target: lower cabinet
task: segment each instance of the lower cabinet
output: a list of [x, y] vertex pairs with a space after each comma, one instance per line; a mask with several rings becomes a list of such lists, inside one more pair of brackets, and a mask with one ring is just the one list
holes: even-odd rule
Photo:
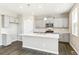
[[44, 37], [32, 36], [26, 36], [28, 35], [22, 37], [23, 46], [21, 47], [28, 48], [38, 50], [47, 52], [55, 54], [58, 54], [58, 39], [56, 38], [48, 38]]
[[69, 42], [70, 38], [70, 34], [68, 33], [60, 33], [59, 37], [59, 41], [64, 42]]

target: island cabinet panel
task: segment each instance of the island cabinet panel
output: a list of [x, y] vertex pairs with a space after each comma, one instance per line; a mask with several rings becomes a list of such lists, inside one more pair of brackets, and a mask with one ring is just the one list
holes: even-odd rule
[[58, 38], [53, 38], [40, 36], [35, 36], [27, 35], [25, 36], [26, 35], [22, 36], [23, 47], [25, 48], [29, 48], [38, 50], [47, 52], [55, 54], [58, 54]]

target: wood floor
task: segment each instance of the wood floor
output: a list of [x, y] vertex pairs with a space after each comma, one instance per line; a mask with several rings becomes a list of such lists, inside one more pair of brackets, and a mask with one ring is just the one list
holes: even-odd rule
[[59, 55], [77, 55], [77, 54], [73, 48], [68, 44], [70, 43], [60, 42], [59, 43]]
[[[20, 41], [15, 41], [17, 42], [13, 42], [11, 45], [4, 47], [5, 46], [0, 47], [0, 55], [55, 55], [53, 54], [41, 51], [39, 51], [31, 49], [26, 48], [22, 48], [22, 42]], [[59, 55], [78, 55], [76, 53], [71, 46], [67, 43], [65, 43], [59, 42]]]

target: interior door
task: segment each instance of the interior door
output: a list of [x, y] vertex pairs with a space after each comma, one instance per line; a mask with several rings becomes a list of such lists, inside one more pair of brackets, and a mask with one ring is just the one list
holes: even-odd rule
[[30, 33], [34, 32], [33, 31], [33, 20], [31, 19], [27, 19], [25, 20], [24, 21], [24, 32], [25, 34]]

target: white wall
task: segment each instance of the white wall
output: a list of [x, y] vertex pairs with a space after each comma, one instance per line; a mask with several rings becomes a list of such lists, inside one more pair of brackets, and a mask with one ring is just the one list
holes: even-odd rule
[[7, 39], [7, 44], [11, 44], [10, 43], [17, 40], [17, 24], [12, 24], [14, 23], [10, 24], [8, 29], [6, 30], [8, 30]]
[[[79, 35], [78, 36], [76, 36], [72, 34], [72, 12], [73, 12], [74, 8], [78, 8], [78, 13], [79, 13], [79, 4], [75, 4], [74, 7], [71, 10], [69, 16], [70, 45], [74, 48], [75, 51], [79, 54]], [[79, 19], [78, 19], [78, 29], [79, 29]], [[78, 33], [79, 33], [79, 30]], [[79, 16], [79, 14], [78, 15]], [[79, 17], [78, 17], [79, 18]]]
[[[0, 35], [0, 45], [2, 45], [2, 41], [1, 34]], [[1, 32], [1, 15], [0, 17], [0, 34]]]
[[[0, 29], [2, 25], [1, 24], [1, 15], [6, 15], [14, 17], [17, 17], [18, 14], [14, 13], [10, 11], [5, 10], [0, 8]], [[1, 30], [0, 32], [1, 34]]]
[[7, 15], [15, 17], [17, 17], [18, 14], [14, 12], [7, 10], [0, 8], [0, 15], [4, 14]]
[[17, 38], [20, 42], [22, 39], [22, 37], [18, 35], [21, 34], [22, 34], [23, 28], [25, 26], [21, 26], [23, 25], [23, 19], [22, 15], [18, 15], [17, 19], [18, 17], [18, 24], [17, 28], [18, 32], [17, 31], [18, 36], [17, 34]]
[[[10, 11], [5, 10], [0, 8], [0, 45], [2, 45], [2, 33], [1, 35], [2, 29], [6, 30], [4, 31], [7, 32], [7, 36], [6, 39], [7, 37], [6, 45], [8, 41], [9, 43], [10, 41], [14, 40], [16, 35], [14, 34], [12, 34], [16, 32], [15, 29], [17, 30], [16, 27], [16, 25], [10, 24], [5, 28], [2, 28], [2, 26], [1, 15], [12, 16], [10, 17], [16, 18], [18, 14], [15, 13]], [[6, 22], [5, 22], [7, 26], [8, 22], [8, 19], [6, 17]], [[11, 35], [10, 36], [10, 34], [11, 34]], [[11, 40], [11, 39], [12, 39], [13, 40]]]

